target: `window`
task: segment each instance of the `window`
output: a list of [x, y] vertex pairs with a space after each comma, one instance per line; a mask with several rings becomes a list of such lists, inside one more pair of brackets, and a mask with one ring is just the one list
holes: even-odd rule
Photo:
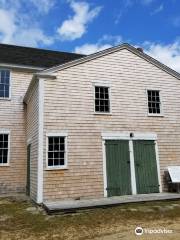
[[8, 70], [1, 70], [0, 68], [0, 98], [9, 98], [10, 80], [10, 71]]
[[66, 137], [64, 136], [48, 136], [48, 167], [58, 167], [58, 168], [62, 167], [66, 167], [66, 163], [67, 159], [66, 155]]
[[0, 165], [7, 165], [8, 163], [8, 153], [9, 145], [8, 147], [9, 143], [8, 145], [9, 136], [8, 134], [4, 134], [0, 133]]
[[160, 92], [157, 90], [149, 90], [147, 91], [148, 97], [148, 108], [149, 114], [161, 114], [161, 107], [160, 96]]
[[95, 86], [95, 112], [104, 113], [108, 113], [110, 112], [110, 108], [109, 91], [109, 87], [105, 87]]

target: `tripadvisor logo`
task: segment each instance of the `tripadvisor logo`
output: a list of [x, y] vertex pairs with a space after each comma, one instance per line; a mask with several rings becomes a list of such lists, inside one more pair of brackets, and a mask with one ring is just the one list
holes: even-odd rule
[[171, 230], [163, 228], [155, 229], [146, 228], [142, 229], [144, 228], [138, 226], [138, 227], [135, 228], [135, 233], [136, 235], [149, 234], [168, 234], [173, 233], [173, 230]]
[[136, 235], [142, 235], [143, 233], [143, 228], [141, 227], [136, 227], [135, 232]]

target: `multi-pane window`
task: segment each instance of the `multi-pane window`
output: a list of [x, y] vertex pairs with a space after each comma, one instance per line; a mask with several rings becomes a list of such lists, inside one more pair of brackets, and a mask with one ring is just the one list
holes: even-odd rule
[[105, 113], [109, 113], [110, 111], [110, 106], [109, 91], [109, 87], [95, 86], [95, 112]]
[[65, 166], [66, 164], [66, 138], [61, 136], [49, 136], [48, 139], [48, 167], [50, 167], [57, 166], [55, 167]]
[[7, 164], [8, 162], [8, 139], [9, 135], [7, 134], [0, 134], [0, 165]]
[[10, 80], [10, 72], [11, 71], [7, 70], [0, 69], [0, 98], [9, 98]]
[[148, 97], [148, 108], [149, 114], [161, 114], [161, 107], [160, 96], [160, 92], [157, 90], [149, 90], [147, 91]]

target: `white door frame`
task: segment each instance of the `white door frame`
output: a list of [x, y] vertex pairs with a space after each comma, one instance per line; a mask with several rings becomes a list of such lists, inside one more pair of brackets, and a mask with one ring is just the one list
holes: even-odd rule
[[159, 191], [162, 192], [162, 186], [160, 174], [160, 168], [159, 157], [157, 141], [157, 134], [153, 133], [143, 132], [145, 133], [137, 132], [132, 132], [134, 133], [128, 132], [102, 132], [101, 137], [102, 135], [102, 141], [103, 161], [103, 169], [104, 189], [104, 197], [107, 197], [107, 189], [106, 191], [107, 185], [107, 181], [106, 162], [106, 152], [105, 141], [108, 140], [128, 140], [129, 142], [130, 162], [131, 183], [132, 195], [133, 195], [137, 194], [136, 185], [135, 167], [134, 160], [133, 141], [134, 140], [153, 140], [155, 143], [156, 163], [157, 167], [158, 179], [159, 187]]

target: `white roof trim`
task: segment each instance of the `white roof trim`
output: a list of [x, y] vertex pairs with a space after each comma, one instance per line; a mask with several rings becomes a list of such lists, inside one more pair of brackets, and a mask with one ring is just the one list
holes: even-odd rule
[[64, 69], [78, 65], [92, 60], [115, 52], [123, 49], [127, 49], [128, 50], [147, 61], [164, 71], [175, 77], [180, 80], [180, 74], [174, 70], [163, 64], [157, 60], [151, 57], [143, 52], [141, 52], [134, 47], [126, 43], [107, 49], [81, 58], [76, 60], [71, 61], [67, 63], [48, 68], [38, 73], [39, 77], [42, 73], [42, 75], [51, 74]]
[[14, 64], [0, 63], [0, 68], [13, 68], [22, 69], [33, 70], [40, 71], [41, 69], [41, 71], [45, 69], [45, 68], [40, 67], [28, 66], [22, 65]]

